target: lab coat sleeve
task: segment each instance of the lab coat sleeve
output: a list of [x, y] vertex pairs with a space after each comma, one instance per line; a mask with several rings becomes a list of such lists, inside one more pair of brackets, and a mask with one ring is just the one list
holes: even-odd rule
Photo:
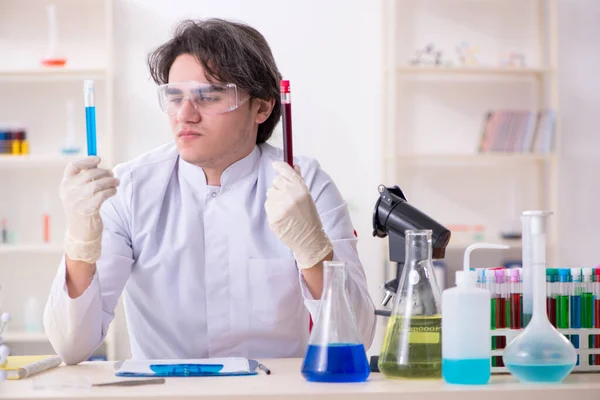
[[[357, 242], [347, 205], [343, 199], [339, 191], [331, 179], [324, 171], [319, 168], [308, 168], [309, 171], [305, 177], [318, 211], [325, 231], [333, 246], [333, 260], [345, 262], [347, 270], [346, 277], [346, 289], [355, 315], [359, 331], [366, 350], [371, 346], [375, 333], [376, 322], [375, 317], [375, 307], [368, 291], [365, 273], [357, 252]], [[314, 321], [318, 310], [320, 300], [314, 300], [309, 291], [300, 271], [300, 283], [305, 305]]]
[[56, 352], [66, 364], [76, 364], [86, 360], [100, 345], [106, 336], [109, 325], [114, 317], [114, 311], [124, 287], [130, 275], [133, 262], [133, 255], [130, 238], [131, 224], [130, 204], [132, 187], [130, 173], [117, 167], [115, 174], [121, 181], [117, 194], [105, 202], [101, 209], [101, 215], [104, 226], [102, 242], [102, 253], [96, 265], [96, 271], [90, 284], [81, 296], [72, 299], [68, 294], [66, 283], [66, 267], [64, 255], [52, 285], [44, 313], [44, 327], [50, 342]]

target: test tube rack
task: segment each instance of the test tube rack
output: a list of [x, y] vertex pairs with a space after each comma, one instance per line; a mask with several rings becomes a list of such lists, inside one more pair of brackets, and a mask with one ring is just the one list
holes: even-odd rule
[[[578, 356], [578, 363], [574, 368], [572, 372], [600, 372], [600, 362], [596, 362], [594, 366], [590, 362], [590, 355], [595, 356], [600, 361], [600, 348], [589, 348], [590, 338], [594, 335], [600, 335], [600, 328], [582, 328], [574, 329], [570, 328], [568, 329], [558, 329], [556, 330], [568, 337], [575, 336], [579, 336], [579, 348], [575, 349]], [[505, 337], [507, 345], [523, 331], [523, 329], [495, 329], [490, 331], [492, 337]], [[492, 366], [490, 371], [494, 374], [505, 373], [509, 373], [508, 369], [504, 366]], [[496, 349], [491, 351], [491, 356], [502, 356], [505, 349]]]

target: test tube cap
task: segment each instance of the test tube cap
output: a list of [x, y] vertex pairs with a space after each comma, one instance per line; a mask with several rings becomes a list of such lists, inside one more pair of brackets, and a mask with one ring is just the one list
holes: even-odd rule
[[576, 276], [582, 275], [581, 274], [581, 268], [571, 268], [570, 271], [571, 271], [571, 275]]
[[559, 268], [558, 270], [558, 274], [562, 282], [563, 281], [568, 280], [568, 278], [570, 275], [570, 269], [568, 268]]
[[582, 268], [582, 274], [586, 276], [591, 276], [593, 273], [593, 269], [589, 267], [584, 267], [586, 268]]
[[281, 80], [280, 83], [280, 89], [281, 93], [290, 93], [290, 81], [288, 80]]

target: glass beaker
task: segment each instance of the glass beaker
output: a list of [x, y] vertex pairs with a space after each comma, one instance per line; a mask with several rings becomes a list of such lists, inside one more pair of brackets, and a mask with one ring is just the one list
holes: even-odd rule
[[575, 365], [577, 357], [575, 349], [566, 337], [555, 329], [548, 319], [546, 307], [546, 228], [548, 217], [553, 213], [545, 211], [526, 211], [522, 213], [523, 229], [523, 237], [527, 236], [528, 240], [524, 241], [523, 253], [528, 255], [531, 265], [533, 292], [533, 314], [531, 320], [525, 329], [513, 340], [509, 343], [504, 352], [503, 359], [508, 370], [521, 382], [536, 383], [560, 382], [571, 372]]
[[365, 349], [361, 339], [354, 314], [346, 290], [346, 263], [336, 261], [326, 262], [324, 264], [324, 285], [317, 317], [311, 333], [301, 372], [306, 380], [316, 382], [361, 382], [366, 380], [371, 372]]
[[442, 359], [441, 354], [441, 294], [435, 276], [432, 261], [432, 230], [406, 230], [405, 235], [405, 243], [406, 253], [405, 264], [391, 314], [378, 364], [379, 370], [388, 377], [397, 378], [441, 378]]

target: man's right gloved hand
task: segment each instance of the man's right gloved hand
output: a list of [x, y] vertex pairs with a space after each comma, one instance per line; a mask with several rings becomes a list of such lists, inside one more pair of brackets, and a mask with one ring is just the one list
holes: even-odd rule
[[60, 186], [60, 194], [67, 222], [67, 232], [65, 240], [65, 253], [72, 260], [94, 264], [100, 256], [103, 225], [99, 212], [102, 203], [107, 199], [116, 194], [116, 188], [119, 184], [119, 180], [113, 176], [112, 171], [99, 168], [100, 158], [96, 156], [90, 156], [72, 162], [67, 165]]

